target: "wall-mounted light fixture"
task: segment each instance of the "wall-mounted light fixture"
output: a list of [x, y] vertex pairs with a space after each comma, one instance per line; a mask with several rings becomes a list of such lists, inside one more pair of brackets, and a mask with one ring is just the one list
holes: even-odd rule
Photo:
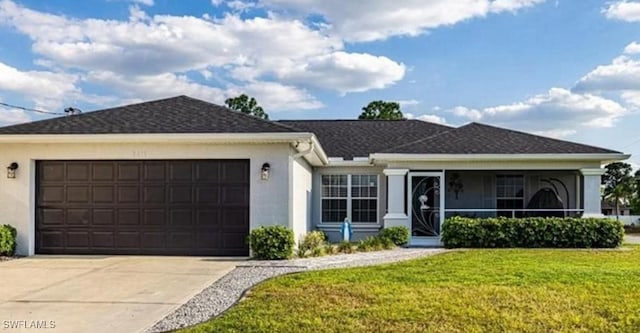
[[15, 179], [16, 177], [16, 170], [17, 170], [19, 166], [18, 163], [14, 162], [12, 162], [7, 168], [7, 178], [11, 179]]
[[261, 172], [261, 180], [265, 181], [269, 180], [270, 174], [270, 165], [269, 163], [265, 163], [262, 165]]

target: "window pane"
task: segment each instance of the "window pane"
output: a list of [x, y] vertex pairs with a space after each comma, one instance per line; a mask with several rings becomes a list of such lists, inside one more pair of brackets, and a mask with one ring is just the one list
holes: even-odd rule
[[347, 197], [347, 175], [322, 175], [322, 195], [324, 198], [331, 197]]
[[322, 222], [342, 222], [347, 216], [347, 199], [322, 199]]
[[377, 223], [377, 200], [373, 199], [354, 199], [352, 202], [352, 222], [357, 223]]

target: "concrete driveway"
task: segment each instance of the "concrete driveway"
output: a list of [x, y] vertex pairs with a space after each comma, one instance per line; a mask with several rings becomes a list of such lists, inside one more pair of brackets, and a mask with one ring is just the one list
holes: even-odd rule
[[36, 256], [0, 263], [0, 332], [32, 332], [42, 330], [50, 332], [141, 332], [150, 327], [213, 282], [232, 270], [242, 259], [230, 259], [187, 257], [105, 256]]

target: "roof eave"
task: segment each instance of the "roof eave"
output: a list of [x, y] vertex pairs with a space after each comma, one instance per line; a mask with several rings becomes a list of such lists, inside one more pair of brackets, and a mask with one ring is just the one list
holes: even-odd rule
[[375, 153], [370, 155], [371, 162], [415, 162], [420, 161], [439, 162], [478, 161], [598, 161], [605, 163], [629, 159], [631, 155], [620, 153], [573, 153], [551, 154], [406, 154], [384, 153]]
[[132, 143], [142, 142], [149, 143], [254, 143], [258, 142], [271, 143], [290, 142], [298, 140], [309, 140], [315, 137], [313, 133], [303, 132], [276, 132], [272, 133], [160, 133], [128, 134], [124, 133], [96, 134], [4, 134], [0, 135], [0, 143], [123, 143], [121, 142]]

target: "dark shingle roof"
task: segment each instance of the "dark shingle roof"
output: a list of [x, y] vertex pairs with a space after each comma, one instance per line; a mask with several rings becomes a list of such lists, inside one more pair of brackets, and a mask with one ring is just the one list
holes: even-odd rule
[[353, 157], [367, 157], [372, 153], [380, 152], [391, 147], [422, 139], [426, 137], [452, 129], [451, 127], [417, 120], [394, 120], [390, 121], [372, 120], [283, 120], [278, 123], [294, 127], [306, 132], [315, 133], [328, 156], [333, 157], [342, 157], [346, 159], [353, 159]]
[[381, 150], [380, 153], [429, 154], [556, 154], [578, 154], [621, 153], [612, 150], [550, 138], [478, 123], [471, 123], [464, 126], [411, 142]]
[[284, 125], [230, 110], [228, 108], [185, 96], [170, 98], [118, 107], [76, 115], [56, 118], [0, 128], [0, 134], [103, 134], [116, 133], [120, 134], [149, 133], [239, 133], [282, 132], [296, 132], [297, 130]]
[[473, 123], [457, 128], [416, 120], [293, 120], [269, 121], [233, 111], [228, 108], [185, 96], [171, 98], [118, 107], [71, 116], [50, 119], [0, 128], [0, 135], [27, 134], [99, 134], [172, 133], [251, 133], [306, 132], [315, 133], [328, 156], [349, 159], [356, 157], [367, 157], [373, 153], [436, 154], [525, 154], [620, 153], [611, 150], [534, 135], [477, 123]]

